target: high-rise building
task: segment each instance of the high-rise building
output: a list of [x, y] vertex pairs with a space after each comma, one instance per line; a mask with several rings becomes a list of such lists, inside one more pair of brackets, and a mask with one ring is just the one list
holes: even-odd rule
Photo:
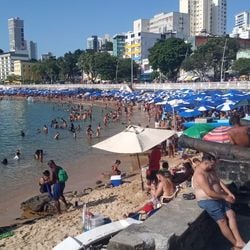
[[245, 39], [250, 39], [250, 12], [244, 11], [246, 12], [242, 12], [236, 15], [235, 16], [235, 23], [231, 36], [233, 37], [237, 37]]
[[38, 56], [37, 55], [37, 43], [36, 43], [32, 41], [30, 41], [29, 44], [28, 53], [29, 51], [29, 57], [32, 61], [32, 59], [37, 60]]
[[20, 51], [27, 50], [27, 46], [26, 42], [24, 38], [24, 21], [18, 17], [16, 18], [12, 18], [8, 19], [9, 40], [10, 51]]
[[113, 38], [113, 56], [115, 56], [121, 58], [123, 57], [125, 49], [125, 41], [126, 35], [120, 34], [116, 34]]
[[99, 40], [101, 40], [97, 38], [99, 37], [95, 35], [92, 36], [87, 38], [87, 49], [90, 50], [98, 51], [100, 46], [99, 45]]
[[181, 13], [188, 13], [190, 16], [190, 35], [192, 36], [204, 34], [210, 34], [220, 36], [226, 35], [227, 8], [227, 0], [180, 0], [180, 9], [179, 7]]

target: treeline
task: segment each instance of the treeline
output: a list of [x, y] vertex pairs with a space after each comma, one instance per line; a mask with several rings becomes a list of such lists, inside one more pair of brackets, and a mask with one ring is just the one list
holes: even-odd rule
[[[55, 59], [53, 58], [41, 61], [39, 61], [33, 66], [32, 70], [39, 78], [40, 82], [46, 82], [50, 81], [53, 82], [63, 80], [63, 81], [76, 82], [80, 81], [80, 80], [84, 74], [90, 82], [94, 83], [100, 80], [116, 82], [129, 81], [131, 76], [130, 77], [131, 67], [131, 59], [124, 59], [115, 57], [111, 55], [107, 52], [103, 52], [85, 51], [77, 50], [73, 53], [69, 52], [62, 57]], [[137, 77], [139, 66], [133, 62], [133, 68], [134, 76]]]

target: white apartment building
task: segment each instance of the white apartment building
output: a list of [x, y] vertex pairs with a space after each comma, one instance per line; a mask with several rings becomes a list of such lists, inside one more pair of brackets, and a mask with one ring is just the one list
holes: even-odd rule
[[211, 34], [219, 36], [223, 36], [226, 35], [227, 8], [227, 0], [180, 0], [180, 9], [179, 7], [181, 13], [186, 13], [190, 15], [190, 35], [192, 36], [204, 34]]
[[126, 34], [125, 43], [125, 48], [124, 57], [127, 58], [131, 58], [138, 63], [141, 63], [142, 60], [148, 58], [149, 53], [149, 49], [154, 46], [154, 45], [157, 41], [157, 40], [162, 38], [162, 34], [158, 33], [140, 32], [129, 32]]
[[168, 34], [170, 33], [175, 34], [175, 37], [185, 39], [189, 36], [190, 31], [189, 24], [189, 15], [184, 13], [172, 12], [168, 13], [161, 13], [154, 16], [153, 18], [149, 19], [141, 19], [135, 20], [133, 25], [133, 29], [135, 33], [142, 32], [159, 33], [164, 34]]
[[29, 59], [29, 57], [27, 53], [20, 53], [8, 52], [10, 53], [6, 53], [0, 54], [0, 81], [2, 81], [6, 80], [9, 75], [14, 74], [14, 62], [15, 60], [28, 61]]
[[244, 11], [246, 12], [242, 12], [236, 15], [235, 16], [235, 24], [232, 32], [230, 36], [233, 37], [238, 37], [244, 39], [250, 39], [250, 12]]

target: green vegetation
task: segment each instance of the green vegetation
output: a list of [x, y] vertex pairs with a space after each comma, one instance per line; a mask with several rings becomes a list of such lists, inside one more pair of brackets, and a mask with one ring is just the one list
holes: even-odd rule
[[188, 56], [191, 52], [191, 45], [186, 43], [181, 39], [174, 38], [170, 38], [166, 40], [161, 40], [156, 43], [150, 50], [149, 59], [150, 64], [155, 71], [159, 71], [163, 74], [169, 79], [175, 81], [176, 81], [178, 73], [182, 63], [186, 56]]
[[236, 60], [236, 54], [238, 49], [238, 45], [236, 39], [228, 38], [209, 38], [207, 43], [197, 48], [190, 56], [186, 58], [182, 65], [182, 68], [187, 71], [192, 71], [196, 73], [202, 80], [206, 76], [209, 71], [214, 73], [214, 80], [220, 80], [221, 68], [223, 56], [224, 49], [225, 47], [224, 61], [223, 66], [223, 70], [226, 71], [230, 68], [232, 64], [232, 60]]
[[250, 73], [250, 59], [248, 58], [242, 58], [238, 59], [238, 60], [234, 62], [232, 69], [237, 72], [238, 72], [239, 75], [249, 75]]
[[[154, 79], [167, 79], [175, 82], [181, 68], [185, 70], [194, 72], [200, 79], [204, 79], [209, 75], [213, 75], [215, 81], [220, 80], [221, 74], [221, 69], [223, 69], [223, 75], [233, 69], [238, 75], [246, 74], [250, 74], [250, 67], [249, 59], [240, 59], [234, 63], [239, 46], [236, 39], [228, 38], [209, 37], [207, 43], [198, 47], [195, 51], [191, 51], [191, 44], [185, 43], [182, 39], [172, 38], [165, 40], [159, 40], [149, 51], [149, 62], [154, 71], [151, 77]], [[64, 56], [57, 59], [50, 59], [43, 61], [39, 61], [33, 66], [32, 70], [38, 77], [38, 81], [45, 82], [67, 81], [72, 82], [80, 82], [84, 74], [92, 84], [101, 81], [123, 82], [131, 80], [131, 59], [123, 59], [112, 56], [108, 51], [112, 50], [112, 43], [107, 42], [102, 48], [100, 52], [76, 50], [75, 52], [67, 52]], [[134, 78], [138, 78], [139, 73], [139, 65], [133, 62], [133, 74]]]

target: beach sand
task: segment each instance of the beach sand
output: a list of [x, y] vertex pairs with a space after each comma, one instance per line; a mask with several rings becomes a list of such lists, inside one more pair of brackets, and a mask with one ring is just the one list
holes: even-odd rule
[[[124, 218], [124, 215], [135, 211], [149, 200], [150, 197], [145, 193], [147, 192], [141, 190], [141, 182], [139, 172], [129, 175], [121, 186], [104, 188], [106, 187], [96, 188], [87, 195], [75, 194], [72, 192], [66, 194], [66, 199], [74, 205], [77, 200], [78, 204], [77, 208], [73, 206], [66, 211], [63, 211], [63, 215], [56, 215], [47, 217], [32, 221], [31, 223], [22, 225], [13, 231], [15, 236], [0, 240], [0, 249], [4, 249], [8, 250], [15, 249], [25, 250], [36, 249], [51, 249], [67, 237], [70, 236], [75, 236], [83, 232], [83, 225], [82, 218], [83, 204], [87, 203], [90, 211], [94, 214], [100, 214], [114, 221]], [[178, 157], [169, 159], [168, 157], [163, 157], [162, 160], [168, 160], [170, 167], [174, 166], [181, 161]]]
[[105, 188], [98, 190], [93, 190], [90, 194], [79, 197], [69, 196], [65, 198], [73, 204], [77, 201], [80, 208], [71, 208], [66, 212], [61, 215], [57, 215], [40, 219], [33, 223], [28, 225], [23, 225], [14, 231], [14, 236], [0, 240], [0, 248], [3, 249], [50, 249], [68, 236], [75, 236], [83, 232], [82, 211], [82, 204], [87, 203], [89, 208], [92, 213], [96, 213], [108, 217], [113, 220], [118, 220], [123, 218], [123, 215], [133, 211], [145, 202], [148, 198], [145, 192], [141, 192], [141, 187], [139, 175], [126, 179], [126, 183], [118, 187], [110, 188]]

